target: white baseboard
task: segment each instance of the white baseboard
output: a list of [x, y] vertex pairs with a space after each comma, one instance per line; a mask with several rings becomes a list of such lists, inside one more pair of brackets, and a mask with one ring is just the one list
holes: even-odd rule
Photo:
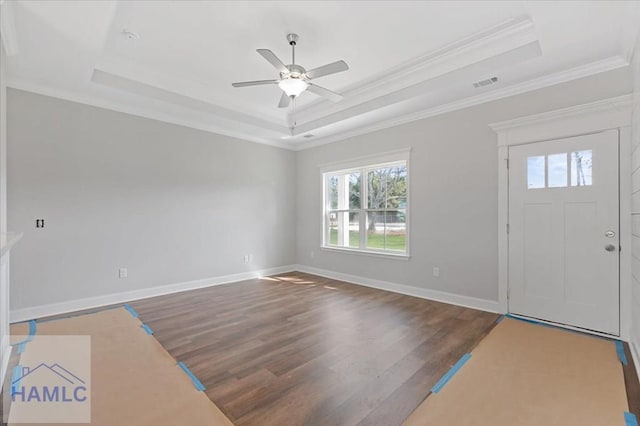
[[0, 374], [0, 393], [2, 390], [5, 379], [10, 358], [11, 357], [12, 347], [9, 343], [9, 338], [6, 338], [2, 345], [1, 351], [2, 355], [2, 360]]
[[158, 296], [230, 283], [271, 275], [294, 271], [295, 265], [284, 266], [203, 279], [124, 292], [68, 301], [51, 304], [11, 310], [10, 315], [10, 322], [12, 323], [88, 309]]
[[495, 301], [466, 296], [451, 293], [394, 283], [353, 275], [347, 274], [301, 265], [295, 265], [295, 269], [298, 271], [369, 287], [426, 299], [451, 304], [480, 310], [495, 313], [501, 313], [499, 303]]
[[186, 282], [148, 288], [57, 303], [11, 310], [10, 315], [10, 322], [12, 323], [67, 313], [142, 299], [235, 282], [265, 276], [295, 271], [299, 271], [378, 289], [407, 295], [496, 313], [500, 313], [498, 301], [494, 301], [405, 285], [378, 280], [300, 265], [288, 265], [279, 267], [222, 276]]

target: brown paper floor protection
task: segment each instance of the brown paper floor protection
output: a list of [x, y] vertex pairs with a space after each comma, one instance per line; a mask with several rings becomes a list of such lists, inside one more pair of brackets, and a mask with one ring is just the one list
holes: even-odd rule
[[[70, 318], [37, 323], [36, 341], [29, 343], [21, 357], [21, 365], [37, 347], [37, 335], [91, 335], [91, 425], [118, 426], [187, 425], [194, 426], [233, 425], [203, 392], [196, 389], [191, 380], [180, 368], [172, 357], [153, 336], [148, 335], [141, 327], [141, 322], [122, 307]], [[12, 334], [24, 334], [28, 327], [20, 324], [12, 327]]]
[[628, 409], [622, 366], [618, 358], [614, 341], [506, 318], [472, 351], [471, 357], [438, 393], [431, 393], [405, 421], [404, 426], [607, 426], [625, 425], [624, 414]]

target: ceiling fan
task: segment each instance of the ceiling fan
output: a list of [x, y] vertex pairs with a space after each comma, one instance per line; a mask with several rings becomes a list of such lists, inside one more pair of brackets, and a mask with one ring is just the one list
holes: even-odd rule
[[308, 71], [301, 66], [295, 63], [295, 48], [300, 36], [292, 33], [287, 35], [287, 39], [292, 48], [292, 63], [286, 66], [271, 50], [265, 49], [257, 49], [257, 52], [275, 67], [279, 73], [279, 79], [242, 82], [232, 83], [232, 87], [243, 87], [276, 84], [284, 91], [278, 105], [279, 108], [285, 108], [289, 105], [291, 100], [297, 97], [306, 90], [326, 98], [334, 102], [338, 102], [342, 99], [342, 95], [312, 83], [311, 80], [328, 75], [348, 70], [348, 65], [342, 60], [318, 67]]

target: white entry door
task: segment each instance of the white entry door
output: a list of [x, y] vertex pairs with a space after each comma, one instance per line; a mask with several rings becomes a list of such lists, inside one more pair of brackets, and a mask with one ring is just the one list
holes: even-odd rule
[[601, 133], [511, 147], [509, 151], [509, 312], [611, 334], [619, 336], [619, 213], [618, 130], [609, 130]]

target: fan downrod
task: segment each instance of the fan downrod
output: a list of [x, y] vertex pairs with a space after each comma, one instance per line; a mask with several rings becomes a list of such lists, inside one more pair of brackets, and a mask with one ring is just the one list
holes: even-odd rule
[[287, 39], [292, 48], [292, 65], [295, 65], [295, 49], [298, 39], [299, 41], [299, 37], [297, 34], [293, 33], [289, 33], [288, 35], [287, 33]]

